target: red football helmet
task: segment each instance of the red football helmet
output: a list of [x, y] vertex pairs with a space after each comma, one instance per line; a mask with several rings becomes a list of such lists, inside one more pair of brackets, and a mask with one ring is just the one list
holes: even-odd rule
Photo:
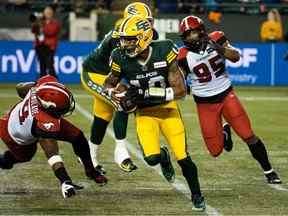
[[186, 47], [192, 51], [197, 52], [201, 51], [202, 50], [207, 47], [206, 46], [208, 41], [208, 35], [203, 21], [199, 17], [193, 16], [186, 16], [180, 23], [180, 28], [179, 26], [180, 31], [180, 35], [183, 42]]
[[41, 106], [41, 109], [51, 115], [57, 118], [59, 118], [62, 116], [71, 114], [74, 111], [75, 107], [75, 101], [71, 92], [63, 85], [57, 82], [46, 82], [36, 88], [36, 96]]

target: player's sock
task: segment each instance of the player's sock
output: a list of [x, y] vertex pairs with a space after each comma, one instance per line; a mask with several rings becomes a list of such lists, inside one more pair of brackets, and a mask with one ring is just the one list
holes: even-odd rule
[[252, 155], [259, 163], [264, 171], [268, 171], [272, 169], [272, 167], [269, 161], [267, 152], [265, 146], [261, 140], [259, 138], [258, 141], [254, 144], [248, 145], [249, 148]]
[[61, 167], [55, 170], [54, 171], [55, 176], [58, 178], [61, 183], [61, 184], [65, 182], [65, 181], [69, 181], [72, 182], [72, 181], [65, 168], [66, 167]]
[[86, 174], [90, 175], [86, 172], [92, 172], [96, 169], [94, 169], [90, 154], [90, 151], [88, 142], [83, 133], [82, 131], [72, 142], [72, 144], [74, 152], [81, 160], [85, 169], [86, 173]]
[[97, 158], [97, 152], [99, 148], [100, 145], [94, 144], [90, 139], [89, 144], [89, 146], [91, 158], [92, 162], [94, 167], [97, 167], [99, 164]]
[[99, 145], [101, 144], [105, 135], [106, 130], [109, 123], [109, 122], [101, 118], [94, 116], [94, 119], [91, 128], [91, 134], [90, 138], [91, 142]]
[[130, 158], [130, 156], [127, 149], [126, 144], [126, 139], [115, 139], [116, 144], [114, 152], [114, 157], [115, 161], [117, 164], [121, 164], [125, 159]]
[[95, 167], [102, 173], [105, 173], [105, 171], [101, 165], [99, 165], [97, 158], [97, 152], [101, 143], [102, 143], [104, 137], [106, 132], [107, 127], [109, 123], [109, 122], [103, 119], [96, 116], [94, 116], [93, 122], [91, 128], [91, 134], [89, 143], [90, 153], [93, 165]]
[[192, 161], [190, 156], [187, 156], [187, 157], [181, 160], [178, 160], [178, 164], [179, 164], [182, 170], [183, 175], [185, 178], [187, 182], [192, 195], [196, 195], [202, 196], [201, 193], [199, 181], [198, 177], [198, 173], [197, 168], [193, 161]]
[[127, 128], [128, 118], [128, 114], [124, 112], [118, 112], [120, 111], [116, 112], [113, 121], [113, 126], [115, 137], [116, 139], [121, 140], [125, 139], [126, 137]]

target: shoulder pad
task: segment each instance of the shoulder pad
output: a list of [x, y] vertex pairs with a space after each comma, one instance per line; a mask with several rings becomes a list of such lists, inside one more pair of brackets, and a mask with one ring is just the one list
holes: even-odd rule
[[227, 39], [224, 34], [224, 32], [220, 31], [215, 31], [209, 34], [209, 38], [215, 42], [216, 42], [222, 45], [223, 44], [227, 41]]
[[44, 131], [51, 132], [56, 132], [60, 131], [60, 119], [57, 119], [52, 117], [46, 113], [42, 111], [35, 116], [35, 117], [37, 124], [37, 128], [38, 128]]
[[181, 47], [179, 50], [179, 54], [178, 55], [177, 60], [185, 59], [187, 55], [188, 51], [185, 47]]

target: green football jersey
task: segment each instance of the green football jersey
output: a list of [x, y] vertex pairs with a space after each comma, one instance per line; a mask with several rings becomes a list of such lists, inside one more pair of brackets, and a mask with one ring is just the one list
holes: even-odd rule
[[113, 34], [114, 31], [110, 31], [101, 42], [97, 48], [86, 57], [83, 63], [83, 71], [86, 72], [91, 72], [106, 75], [110, 72], [109, 61], [110, 56], [112, 51], [116, 48], [117, 48], [119, 43], [119, 39], [114, 37]]
[[149, 48], [150, 50], [148, 58], [145, 62], [139, 62], [139, 58], [130, 58], [124, 54], [123, 50], [118, 48], [113, 51], [111, 55], [111, 61], [110, 63], [111, 71], [114, 75], [118, 76], [127, 80], [130, 85], [132, 85], [143, 88], [154, 87], [160, 87], [165, 88], [170, 86], [168, 80], [168, 72], [170, 64], [177, 58], [178, 50], [175, 44], [170, 40], [160, 40], [158, 41], [154, 41], [150, 44]]

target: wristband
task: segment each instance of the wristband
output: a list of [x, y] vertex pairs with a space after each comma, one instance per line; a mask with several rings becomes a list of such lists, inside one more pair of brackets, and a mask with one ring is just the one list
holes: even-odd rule
[[165, 97], [166, 101], [170, 101], [174, 100], [174, 91], [172, 87], [167, 88], [165, 89], [166, 93], [166, 99]]
[[52, 168], [54, 164], [59, 163], [63, 163], [63, 161], [60, 155], [54, 155], [48, 159], [48, 163]]

